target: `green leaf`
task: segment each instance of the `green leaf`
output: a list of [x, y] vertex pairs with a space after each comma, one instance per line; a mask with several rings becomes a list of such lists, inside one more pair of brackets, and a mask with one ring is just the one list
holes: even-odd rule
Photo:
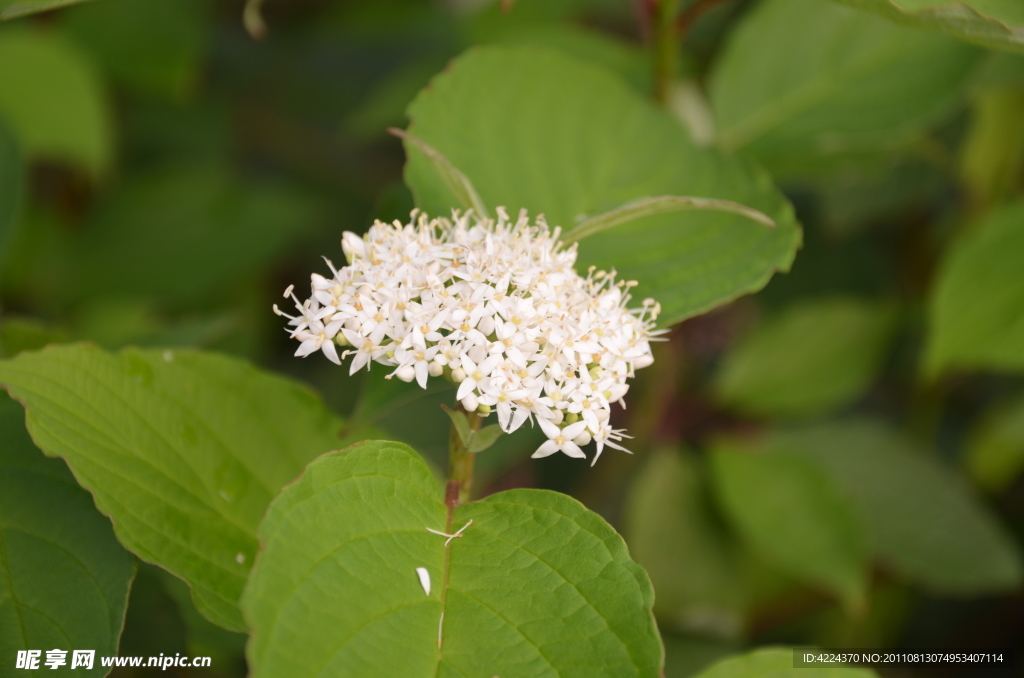
[[690, 210], [705, 210], [729, 212], [740, 215], [771, 228], [775, 228], [775, 222], [769, 217], [760, 212], [731, 201], [677, 196], [657, 196], [634, 201], [605, 213], [587, 218], [580, 222], [561, 239], [569, 244], [608, 229], [648, 216]]
[[461, 410], [453, 410], [442, 403], [441, 407], [449, 417], [456, 431], [460, 441], [463, 446], [468, 446], [472, 438], [474, 433], [470, 428], [466, 413]]
[[752, 454], [722, 446], [712, 454], [712, 472], [720, 505], [738, 530], [759, 552], [794, 575], [834, 592], [849, 609], [861, 606], [866, 589], [868, 548], [864, 527], [854, 507], [824, 472], [809, 460], [793, 456]]
[[0, 115], [0, 266], [3, 261], [7, 244], [10, 240], [14, 230], [20, 204], [23, 181], [23, 168], [20, 150], [13, 134]]
[[843, 3], [879, 14], [891, 20], [917, 27], [941, 32], [989, 48], [1024, 53], [1024, 6], [1017, 0], [961, 0], [957, 3], [946, 0], [837, 0]]
[[880, 370], [894, 323], [892, 309], [886, 306], [845, 297], [832, 297], [795, 304], [753, 331], [727, 354], [715, 381], [715, 389], [723, 403], [746, 413], [763, 416], [802, 416], [818, 414], [840, 407], [863, 395]]
[[112, 158], [112, 136], [110, 117], [100, 81], [85, 55], [56, 32], [37, 29], [8, 29], [0, 33], [0, 114], [10, 124], [27, 158], [62, 161], [77, 164], [95, 177], [109, 168]]
[[648, 573], [656, 590], [655, 611], [659, 618], [678, 628], [719, 637], [737, 637], [741, 629], [747, 598], [744, 583], [746, 576], [740, 550], [715, 511], [706, 484], [704, 470], [691, 455], [672, 450], [662, 450], [652, 455], [629, 488], [625, 510], [625, 530], [632, 556]]
[[62, 26], [102, 67], [111, 77], [144, 95], [176, 101], [187, 98], [198, 89], [204, 52], [208, 38], [207, 13], [201, 0], [103, 0], [68, 10], [61, 15]]
[[145, 351], [129, 349], [113, 355], [87, 345], [53, 347], [0, 362], [0, 382], [26, 406], [28, 428], [35, 442], [46, 454], [65, 458], [81, 485], [93, 493], [99, 510], [112, 518], [119, 541], [144, 560], [160, 565], [190, 583], [198, 610], [217, 624], [235, 630], [245, 629], [237, 603], [257, 549], [256, 528], [270, 500], [316, 456], [339, 446], [340, 423], [309, 390], [293, 382], [258, 371], [245, 363], [217, 355], [188, 351]]
[[765, 647], [723, 660], [702, 672], [697, 674], [696, 678], [877, 678], [877, 674], [870, 669], [846, 667], [814, 668], [794, 668], [794, 650], [789, 648]]
[[39, 12], [51, 10], [80, 2], [84, 0], [0, 0], [0, 20], [10, 19]]
[[[587, 215], [600, 214], [647, 196], [676, 195], [728, 200], [762, 211], [779, 225], [772, 230], [732, 213], [692, 212], [648, 216], [597, 234], [580, 243], [579, 265], [618, 270], [624, 278], [640, 280], [637, 295], [655, 297], [662, 305], [661, 323], [668, 325], [709, 310], [736, 297], [762, 288], [776, 270], [788, 270], [801, 237], [790, 206], [771, 184], [769, 177], [749, 160], [695, 147], [684, 130], [665, 112], [653, 106], [615, 76], [595, 66], [541, 46], [477, 48], [462, 55], [409, 105], [410, 131], [441, 152], [470, 179], [486, 205], [506, 207], [512, 215], [524, 208], [566, 231]], [[407, 147], [406, 179], [420, 207], [431, 214], [446, 214], [455, 205], [447, 188], [418, 151]]]
[[444, 182], [456, 204], [465, 210], [472, 209], [478, 216], [489, 217], [489, 212], [469, 179], [442, 154], [423, 140], [400, 129], [392, 128], [388, 131], [422, 153], [430, 162], [440, 179]]
[[[377, 675], [415, 678], [421, 676], [659, 676], [663, 653], [650, 608], [654, 596], [644, 571], [629, 559], [625, 544], [605, 521], [568, 496], [541, 490], [512, 490], [448, 511], [426, 465], [414, 451], [402, 444], [372, 441], [318, 459], [273, 501], [259, 530], [263, 546], [242, 600], [253, 633], [247, 650], [253, 676], [301, 675], [338, 676]], [[427, 528], [450, 532], [468, 525], [446, 548], [446, 538], [429, 532]], [[426, 568], [431, 582], [429, 594], [421, 587], [416, 568]]]
[[156, 298], [166, 303], [184, 305], [221, 295], [241, 278], [258, 273], [268, 262], [315, 223], [319, 204], [304, 193], [279, 184], [262, 184], [242, 181], [219, 165], [193, 164], [167, 167], [155, 172], [136, 176], [102, 205], [84, 227], [57, 255], [61, 257], [65, 284], [60, 291], [63, 298], [78, 302], [100, 298]]
[[926, 373], [933, 375], [946, 368], [985, 369], [1021, 372], [1024, 368], [1024, 280], [1021, 276], [1021, 262], [1024, 258], [1024, 201], [1018, 201], [995, 212], [953, 243], [940, 267], [930, 303], [930, 329], [925, 361]]
[[812, 179], [837, 163], [878, 153], [891, 154], [893, 149], [911, 143], [954, 112], [979, 51], [945, 37], [894, 25], [871, 15], [821, 0], [768, 0], [755, 7], [732, 34], [711, 76], [711, 98], [717, 121], [720, 144], [727, 150], [745, 149], [765, 163], [775, 175]]
[[973, 431], [967, 446], [966, 457], [967, 467], [973, 480], [982, 488], [996, 492], [1007, 489], [1024, 468], [1024, 398], [1020, 397], [1000, 407], [984, 418], [980, 425]]
[[872, 550], [881, 561], [901, 575], [939, 594], [982, 595], [1014, 590], [1024, 581], [1024, 567], [1019, 549], [998, 520], [960, 478], [931, 455], [926, 454], [884, 426], [864, 419], [783, 433], [767, 445], [774, 451], [798, 453], [820, 464], [856, 505], [868, 528]]
[[501, 436], [504, 432], [499, 425], [491, 425], [481, 429], [474, 433], [468, 447], [469, 452], [474, 453], [481, 452], [491, 447]]
[[[124, 619], [129, 589], [135, 570], [135, 559], [116, 542], [109, 520], [97, 512], [89, 493], [79, 487], [63, 462], [45, 457], [35, 448], [24, 426], [22, 408], [0, 392], [0, 652], [5, 672], [12, 669], [17, 651], [28, 649], [94, 649], [98, 655], [116, 655]], [[72, 658], [69, 652], [64, 675], [104, 675], [97, 659], [93, 671], [69, 670]]]

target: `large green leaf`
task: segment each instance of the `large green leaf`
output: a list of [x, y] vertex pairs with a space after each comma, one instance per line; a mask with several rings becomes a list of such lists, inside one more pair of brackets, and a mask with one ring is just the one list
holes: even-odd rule
[[672, 450], [662, 450], [652, 455], [629, 488], [625, 517], [625, 531], [634, 558], [648, 572], [657, 593], [654, 609], [660, 618], [679, 628], [726, 637], [736, 637], [740, 632], [746, 600], [743, 583], [745, 575], [740, 550], [715, 512], [707, 488], [703, 470], [691, 455]]
[[[663, 305], [662, 324], [671, 324], [763, 287], [776, 270], [788, 270], [801, 237], [790, 206], [771, 184], [770, 177], [746, 159], [695, 147], [680, 126], [609, 72], [553, 50], [532, 46], [477, 48], [466, 53], [416, 98], [409, 108], [410, 131], [441, 152], [472, 181], [486, 205], [545, 214], [549, 223], [570, 230], [580, 216], [600, 214], [641, 198], [668, 195], [726, 199], [756, 208], [778, 222], [774, 230], [733, 214], [697, 212], [650, 216], [589, 237], [580, 243], [580, 264], [617, 269], [624, 277], [639, 280], [638, 295], [655, 297]], [[447, 214], [457, 203], [416, 146], [407, 143], [406, 179], [420, 207], [433, 214]]]
[[866, 587], [868, 548], [864, 527], [852, 504], [824, 472], [811, 461], [793, 456], [752, 454], [723, 445], [713, 451], [712, 470], [720, 504], [741, 534], [763, 555], [796, 576], [832, 591], [850, 608], [861, 607]]
[[1021, 263], [1024, 259], [1024, 201], [1019, 201], [992, 214], [981, 224], [954, 241], [939, 270], [930, 305], [930, 324], [925, 369], [932, 374], [949, 367], [975, 369], [1004, 370], [1018, 372], [1024, 370], [1024, 279], [1021, 274]]
[[312, 393], [296, 383], [257, 370], [240, 361], [202, 352], [126, 350], [113, 355], [87, 345], [53, 347], [0, 362], [0, 382], [27, 407], [27, 426], [36, 444], [48, 455], [64, 457], [81, 485], [92, 492], [100, 510], [113, 519], [115, 532], [124, 545], [143, 559], [162, 566], [190, 583], [198, 610], [215, 622], [230, 629], [245, 629], [237, 603], [257, 549], [256, 528], [270, 500], [316, 456], [339, 446], [340, 421], [328, 412]]
[[725, 659], [698, 674], [695, 678], [877, 678], [875, 672], [869, 669], [848, 667], [794, 668], [794, 650], [788, 648], [766, 647]]
[[[23, 423], [23, 409], [0, 392], [0, 663], [5, 673], [13, 668], [17, 651], [29, 649], [95, 649], [98, 655], [116, 655], [123, 623], [130, 584], [135, 571], [134, 558], [116, 542], [109, 520], [96, 511], [90, 494], [78, 486], [63, 461], [45, 458], [33, 445]], [[69, 670], [72, 662], [69, 653], [63, 675], [102, 675], [106, 673], [96, 660], [93, 671]]]
[[106, 170], [112, 159], [112, 135], [108, 111], [99, 78], [86, 57], [58, 33], [50, 31], [8, 28], [0, 32], [0, 115], [8, 121], [20, 142], [26, 156], [75, 163], [94, 175]]
[[[565, 495], [539, 490], [512, 490], [449, 510], [427, 466], [413, 450], [402, 444], [372, 441], [320, 458], [273, 501], [259, 530], [263, 546], [242, 600], [253, 634], [247, 651], [254, 676], [389, 676], [418, 677], [495, 676], [659, 676], [663, 651], [651, 611], [653, 593], [644, 571], [630, 560], [624, 542], [600, 517]], [[446, 538], [427, 529], [450, 532], [469, 524], [446, 548]], [[432, 583], [426, 593], [416, 569], [425, 568]]]
[[21, 156], [17, 142], [12, 132], [0, 115], [0, 264], [2, 264], [7, 244], [14, 230], [20, 202], [23, 179], [23, 168]]
[[83, 1], [84, 0], [0, 0], [0, 20], [9, 19], [35, 13], [58, 8], [68, 5]]
[[902, 27], [865, 13], [820, 0], [768, 0], [755, 7], [732, 34], [711, 75], [711, 97], [719, 129], [719, 143], [726, 149], [745, 149], [763, 161], [775, 174], [810, 177], [839, 161], [894, 149], [913, 141], [953, 111], [979, 51], [942, 36]]
[[837, 0], [843, 3], [879, 14], [889, 19], [913, 26], [942, 32], [986, 47], [1024, 53], [1024, 4], [1017, 0], [960, 0], [955, 2], [950, 0]]
[[867, 526], [872, 549], [878, 558], [897, 573], [938, 593], [961, 595], [979, 595], [1015, 589], [1024, 579], [1021, 554], [1010, 535], [961, 478], [932, 456], [925, 454], [881, 424], [863, 420], [820, 426], [780, 435], [767, 445], [774, 451], [794, 453], [817, 461], [856, 506]]
[[749, 334], [727, 355], [716, 378], [715, 389], [725, 403], [742, 411], [756, 415], [783, 416], [819, 414], [843, 405], [863, 394], [879, 371], [893, 323], [893, 315], [888, 307], [850, 298], [834, 297], [805, 302], [794, 305]]
[[988, 490], [997, 491], [1007, 488], [1024, 468], [1024, 398], [1019, 397], [1012, 401], [1001, 406], [984, 418], [972, 434], [967, 449], [967, 467], [974, 481], [980, 486]]

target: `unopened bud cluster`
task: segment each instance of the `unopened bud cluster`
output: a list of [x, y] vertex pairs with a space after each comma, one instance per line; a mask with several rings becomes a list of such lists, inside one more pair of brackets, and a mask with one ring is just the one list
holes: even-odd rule
[[633, 282], [616, 280], [616, 273], [590, 269], [585, 279], [575, 272], [576, 246], [564, 247], [540, 216], [532, 224], [524, 210], [514, 222], [501, 208], [495, 221], [468, 213], [433, 219], [414, 211], [409, 224], [376, 222], [364, 237], [346, 231], [341, 244], [349, 265], [338, 269], [328, 260], [333, 277], [312, 274], [310, 298], [300, 302], [288, 289], [299, 313], [288, 321], [291, 336], [300, 342], [296, 356], [307, 356], [320, 350], [335, 364], [352, 354], [350, 373], [376, 362], [392, 368], [391, 376], [426, 387], [429, 377], [445, 377], [458, 384], [457, 398], [466, 410], [485, 414], [496, 410], [502, 429], [510, 433], [533, 417], [548, 438], [532, 456], [541, 457], [560, 451], [572, 457], [586, 457], [580, 446], [596, 442], [595, 462], [605, 445], [619, 449], [624, 433], [609, 426], [610, 404], [622, 401], [635, 370], [653, 363], [650, 345], [659, 308], [653, 300], [645, 300], [639, 309], [627, 309]]

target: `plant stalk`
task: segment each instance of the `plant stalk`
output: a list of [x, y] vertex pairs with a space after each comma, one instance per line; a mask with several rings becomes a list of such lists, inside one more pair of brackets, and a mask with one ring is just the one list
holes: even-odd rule
[[[475, 454], [469, 451], [461, 439], [454, 423], [450, 429], [449, 448], [449, 480], [446, 495], [446, 502], [450, 505], [470, 502], [472, 489]], [[457, 403], [456, 412], [466, 417], [471, 434], [480, 429], [482, 418], [472, 413], [466, 412], [461, 403]]]

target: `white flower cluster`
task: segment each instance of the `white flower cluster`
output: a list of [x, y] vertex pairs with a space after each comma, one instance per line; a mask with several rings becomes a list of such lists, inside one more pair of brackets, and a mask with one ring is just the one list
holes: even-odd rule
[[312, 297], [301, 302], [287, 289], [299, 313], [288, 322], [291, 336], [301, 342], [296, 355], [305, 357], [319, 350], [335, 363], [341, 364], [335, 345], [349, 347], [341, 356], [353, 355], [350, 374], [374, 361], [394, 368], [391, 376], [426, 387], [428, 376], [447, 378], [458, 384], [457, 398], [467, 411], [485, 414], [496, 409], [501, 428], [510, 433], [533, 417], [548, 438], [532, 456], [541, 458], [559, 451], [573, 457], [586, 458], [580, 446], [596, 442], [595, 463], [605, 445], [629, 452], [616, 443], [626, 436], [609, 425], [610, 404], [622, 401], [635, 370], [653, 363], [650, 344], [659, 306], [648, 298], [639, 309], [626, 309], [634, 282], [616, 281], [616, 274], [591, 269], [585, 279], [575, 272], [576, 245], [565, 248], [540, 216], [533, 225], [524, 210], [514, 222], [499, 208], [497, 221], [455, 212], [452, 219], [432, 219], [414, 210], [409, 224], [376, 222], [364, 237], [346, 231], [341, 244], [349, 264], [339, 270], [328, 260], [333, 277], [312, 274]]

